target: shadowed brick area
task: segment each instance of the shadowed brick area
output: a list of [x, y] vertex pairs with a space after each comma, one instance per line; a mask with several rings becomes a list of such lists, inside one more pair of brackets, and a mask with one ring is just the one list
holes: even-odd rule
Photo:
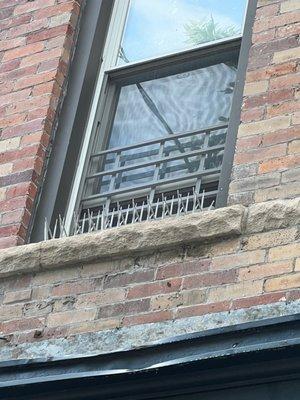
[[80, 12], [81, 0], [37, 0], [33, 1], [21, 0], [0, 0], [0, 159], [0, 249], [25, 243], [27, 231], [45, 165], [45, 158], [54, 132], [55, 124], [63, 94], [70, 60], [76, 35], [77, 23]]
[[248, 204], [281, 198], [291, 198], [300, 195], [300, 109], [299, 90], [300, 78], [299, 67], [300, 49], [299, 44], [300, 22], [300, 2], [296, 0], [259, 0], [253, 31], [252, 44], [248, 65], [241, 119], [241, 123], [238, 135], [229, 200], [229, 204]]

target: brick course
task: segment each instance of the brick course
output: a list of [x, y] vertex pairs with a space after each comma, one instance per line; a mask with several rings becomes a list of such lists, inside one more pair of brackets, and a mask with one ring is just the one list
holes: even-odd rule
[[1, 0], [0, 5], [0, 57], [1, 61], [0, 72], [0, 178], [0, 248], [22, 244], [26, 241], [28, 225], [43, 172], [44, 164], [51, 136], [54, 132], [56, 117], [58, 113], [76, 35], [76, 28], [82, 0], [69, 0], [62, 2], [58, 0], [37, 0], [29, 2], [25, 0]]
[[[277, 1], [259, 1], [253, 30], [253, 34], [245, 86], [241, 118], [241, 124], [239, 129], [232, 178], [229, 195], [229, 204], [241, 203], [246, 204], [280, 198], [290, 198], [300, 195], [300, 185], [295, 182], [300, 182], [300, 176], [297, 169], [300, 165], [300, 157], [299, 148], [291, 143], [300, 136], [300, 128], [298, 115], [300, 107], [299, 94], [299, 67], [300, 49], [299, 45], [300, 21], [300, 1], [279, 0]], [[240, 175], [236, 172], [252, 168], [251, 180], [248, 175]]]

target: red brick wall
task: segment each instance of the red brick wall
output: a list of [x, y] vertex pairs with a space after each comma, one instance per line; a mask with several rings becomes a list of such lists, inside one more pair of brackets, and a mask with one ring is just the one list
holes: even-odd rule
[[0, 0], [0, 163], [0, 248], [8, 247], [24, 243], [28, 226], [42, 173], [47, 149], [55, 128], [55, 120], [58, 113], [71, 55], [76, 35], [76, 27], [80, 10], [81, 0], [36, 0], [32, 1], [22, 0]]
[[299, 39], [300, 29], [300, 0], [259, 0], [257, 13], [253, 30], [253, 44], [251, 48], [245, 87], [240, 129], [239, 130], [231, 184], [229, 202], [233, 204], [241, 203], [246, 204], [261, 202], [274, 199], [300, 196], [300, 100], [299, 95], [300, 75], [299, 61], [300, 55]]
[[[249, 311], [250, 307], [259, 307], [275, 303], [284, 306], [300, 298], [300, 245], [297, 227], [289, 226], [283, 229], [274, 229], [262, 233], [262, 227], [252, 221], [249, 225], [249, 232], [242, 236], [212, 243], [202, 243], [140, 256], [120, 257], [111, 261], [102, 261], [65, 267], [1, 279], [0, 286], [0, 332], [2, 337], [7, 339], [4, 345], [12, 348], [23, 343], [37, 344], [48, 339], [68, 338], [71, 344], [73, 335], [165, 321], [178, 321], [184, 318], [226, 312], [218, 323], [226, 324], [229, 314], [238, 310], [243, 311], [240, 318], [257, 318], [264, 315], [257, 310]], [[275, 317], [275, 311], [279, 314], [279, 309], [268, 313], [270, 317]], [[153, 326], [151, 330], [159, 335], [160, 329]], [[21, 349], [15, 356], [22, 357]], [[114, 349], [120, 348], [117, 340]], [[196, 324], [194, 330], [199, 329]]]
[[[55, 126], [55, 120], [67, 71], [74, 39], [74, 33], [80, 7], [77, 0], [0, 0], [0, 61], [0, 202], [0, 248], [23, 244], [44, 165], [45, 153]], [[299, 140], [299, 59], [300, 4], [298, 0], [259, 0], [247, 75], [241, 125], [239, 132], [229, 197], [229, 204], [259, 202], [271, 199], [291, 197], [300, 195], [299, 174], [300, 159]]]

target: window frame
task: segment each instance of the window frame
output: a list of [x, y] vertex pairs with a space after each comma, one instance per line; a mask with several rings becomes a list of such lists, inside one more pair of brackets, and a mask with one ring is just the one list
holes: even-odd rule
[[[72, 126], [70, 143], [73, 143], [73, 137], [76, 136], [76, 150], [73, 144], [71, 157], [73, 162], [69, 164], [70, 152], [65, 148], [56, 148], [57, 152], [56, 157], [51, 156], [48, 170], [40, 194], [35, 216], [30, 228], [30, 241], [38, 241], [43, 239], [43, 227], [46, 216], [48, 221], [53, 222], [59, 214], [67, 216], [67, 226], [70, 226], [77, 199], [75, 187], [78, 186], [78, 180], [83, 174], [74, 174], [83, 164], [84, 155], [83, 151], [90, 142], [86, 136], [87, 128], [92, 130], [94, 122], [94, 116], [98, 106], [99, 95], [104, 86], [100, 84], [101, 77], [105, 80], [105, 59], [106, 55], [104, 50], [100, 59], [100, 66], [96, 74], [95, 63], [97, 59], [93, 59], [94, 80], [95, 84], [93, 94], [92, 105], [87, 100], [87, 95], [83, 96], [82, 109], [89, 109], [85, 122], [86, 128], [84, 134]], [[241, 104], [249, 50], [251, 45], [252, 28], [257, 6], [257, 0], [254, 0], [248, 3], [244, 27], [244, 33], [242, 38], [235, 91], [232, 105], [228, 131], [232, 133], [227, 136], [226, 147], [221, 175], [222, 185], [219, 189], [220, 193], [216, 207], [226, 206], [228, 190], [236, 140], [236, 135], [240, 120]], [[152, 63], [154, 58], [146, 62], [142, 61], [128, 65], [111, 68], [114, 74], [121, 73], [126, 68], [133, 69], [141, 63], [145, 64]], [[68, 123], [70, 116], [60, 116], [59, 123], [62, 127]], [[90, 19], [94, 16], [90, 13], [83, 16], [83, 22], [88, 28]], [[63, 105], [63, 109], [70, 106], [74, 100], [68, 95]], [[96, 1], [92, 0], [85, 5], [85, 10], [99, 5]], [[79, 75], [86, 73], [86, 71], [76, 72], [70, 81], [70, 87]], [[105, 37], [103, 26], [104, 21], [111, 27], [109, 23], [115, 17], [107, 18], [107, 13], [105, 18], [102, 22], [102, 33]], [[190, 49], [177, 53], [173, 53], [174, 58], [179, 54], [183, 54], [193, 51], [197, 52], [200, 47], [196, 49]], [[112, 0], [101, 0], [105, 3], [107, 8], [112, 7]], [[94, 38], [92, 49], [95, 53], [95, 48], [100, 43]], [[84, 34], [82, 25], [79, 34], [79, 43]], [[55, 170], [59, 167], [62, 171], [58, 178]], [[203, 44], [203, 48], [211, 47], [213, 43]], [[76, 53], [79, 58], [78, 46], [76, 47], [74, 60], [76, 60]], [[168, 58], [173, 55], [169, 54], [158, 58]], [[85, 82], [81, 81], [81, 88], [83, 92]], [[77, 116], [81, 114], [81, 109], [77, 107]], [[95, 36], [95, 32], [91, 26], [92, 30], [91, 35]], [[57, 163], [51, 162], [54, 157]], [[64, 185], [67, 179], [69, 185]], [[57, 140], [55, 136], [54, 146]], [[71, 186], [70, 190], [65, 188]], [[109, 34], [105, 36], [109, 39]], [[120, 35], [120, 32], [114, 33]]]

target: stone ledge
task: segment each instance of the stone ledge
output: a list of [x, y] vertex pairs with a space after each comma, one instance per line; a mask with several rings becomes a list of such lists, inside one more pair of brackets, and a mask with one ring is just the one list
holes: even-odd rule
[[172, 248], [187, 243], [206, 242], [241, 235], [244, 228], [244, 219], [246, 212], [246, 208], [240, 205], [210, 211], [192, 214], [175, 218], [170, 218], [163, 220], [139, 223], [109, 230], [59, 239], [2, 250], [0, 257], [0, 278], [21, 274], [97, 261], [110, 258], [145, 253], [155, 250]]
[[289, 200], [279, 200], [251, 205], [247, 208], [241, 205], [232, 206], [210, 211], [157, 221], [145, 222], [109, 230], [33, 244], [2, 250], [0, 256], [0, 278], [44, 270], [58, 268], [109, 259], [150, 252], [154, 250], [170, 249], [181, 245], [200, 242], [211, 242], [245, 234], [249, 234], [283, 228], [300, 224], [300, 198]]

